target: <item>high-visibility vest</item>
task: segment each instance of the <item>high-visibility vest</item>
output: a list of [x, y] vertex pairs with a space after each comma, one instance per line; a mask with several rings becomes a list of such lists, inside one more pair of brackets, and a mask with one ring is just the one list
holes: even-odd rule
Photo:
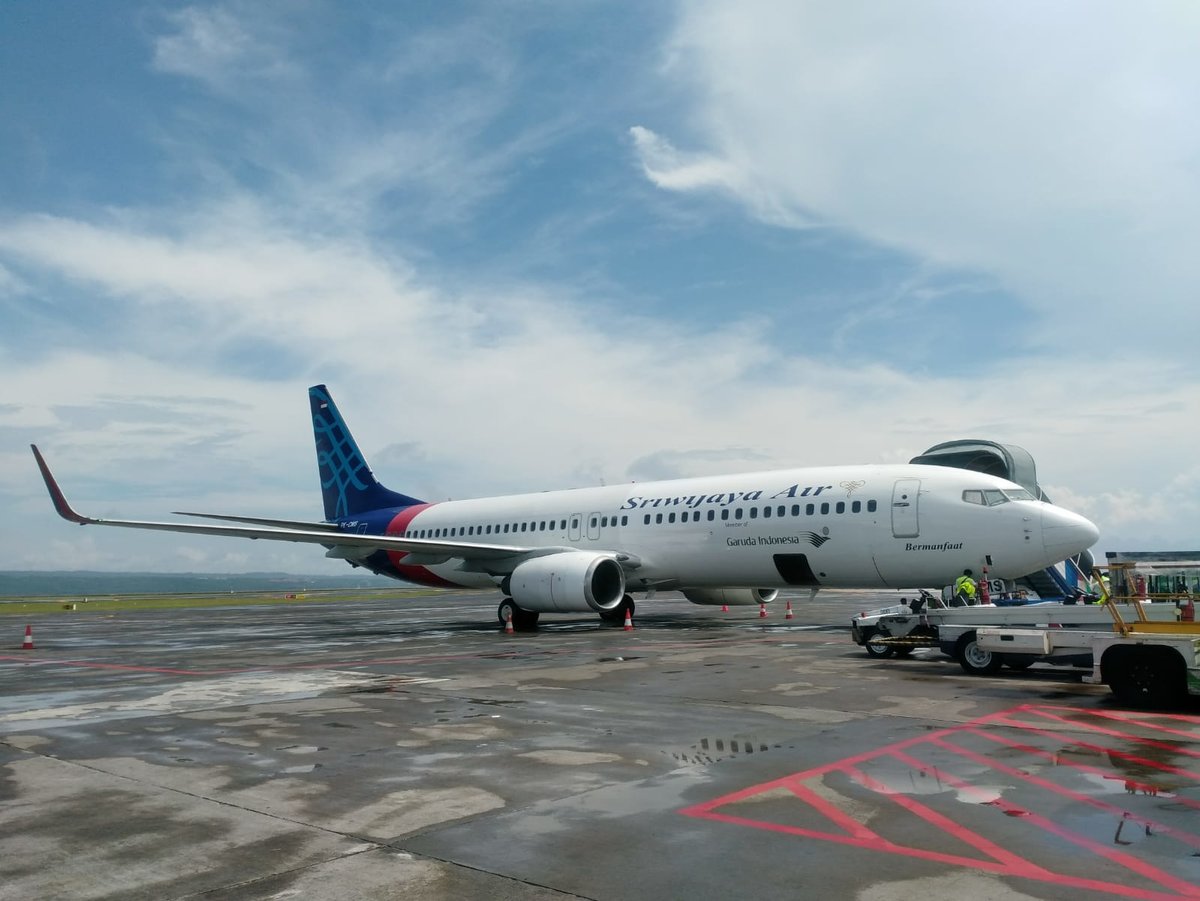
[[955, 595], [962, 594], [972, 598], [976, 592], [976, 586], [974, 580], [968, 576], [965, 575], [958, 577], [955, 583]]

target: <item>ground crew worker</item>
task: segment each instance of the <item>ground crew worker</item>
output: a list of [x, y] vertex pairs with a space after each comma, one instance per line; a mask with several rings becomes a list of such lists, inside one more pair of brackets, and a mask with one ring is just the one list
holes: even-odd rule
[[955, 580], [954, 587], [955, 598], [959, 605], [974, 605], [976, 594], [976, 585], [971, 569], [965, 569], [962, 575]]

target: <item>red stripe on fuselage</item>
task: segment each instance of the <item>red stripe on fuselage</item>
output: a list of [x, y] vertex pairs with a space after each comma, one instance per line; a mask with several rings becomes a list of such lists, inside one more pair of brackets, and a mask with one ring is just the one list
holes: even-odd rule
[[[401, 564], [404, 557], [408, 556], [408, 552], [398, 551], [387, 551], [387, 556], [397, 574], [404, 579], [419, 584], [435, 587], [462, 587], [437, 575], [424, 566]], [[420, 504], [402, 509], [387, 526], [385, 534], [389, 536], [397, 536], [403, 534], [417, 515], [436, 504]]]

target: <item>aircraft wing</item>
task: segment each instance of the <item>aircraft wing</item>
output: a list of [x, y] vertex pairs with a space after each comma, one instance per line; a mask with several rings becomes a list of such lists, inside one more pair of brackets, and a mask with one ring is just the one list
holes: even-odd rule
[[182, 511], [172, 511], [173, 514], [198, 518], [266, 526], [305, 531], [323, 531], [336, 533], [340, 531], [336, 523], [323, 522], [284, 520], [223, 514], [213, 514]]
[[[421, 565], [430, 565], [454, 558], [473, 560], [494, 560], [504, 558], [539, 556], [572, 550], [572, 548], [517, 546], [456, 542], [329, 531], [328, 524], [291, 522], [287, 527], [206, 525], [189, 523], [104, 519], [88, 517], [76, 512], [69, 504], [36, 445], [30, 445], [56, 510], [63, 519], [82, 525], [104, 525], [149, 530], [317, 544], [327, 547], [351, 549], [368, 553], [372, 550], [405, 552], [414, 556], [403, 561]], [[247, 517], [214, 517], [238, 522], [283, 524], [290, 521], [269, 520]]]

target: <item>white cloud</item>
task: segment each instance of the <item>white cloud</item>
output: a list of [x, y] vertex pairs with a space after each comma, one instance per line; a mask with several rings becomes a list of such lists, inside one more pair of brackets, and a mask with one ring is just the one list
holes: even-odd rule
[[[10, 213], [0, 219], [0, 293], [65, 332], [99, 308], [111, 330], [19, 361], [1, 356], [0, 498], [11, 513], [0, 526], [0, 568], [73, 565], [107, 568], [227, 568], [244, 553], [251, 568], [344, 571], [309, 549], [86, 529], [82, 535], [53, 516], [25, 444], [40, 441], [72, 499], [93, 515], [159, 518], [173, 508], [310, 518], [319, 507], [305, 386], [326, 381], [383, 481], [429, 499], [565, 487], [588, 481], [854, 461], [904, 461], [943, 439], [982, 437], [1028, 447], [1054, 499], [1097, 518], [1108, 548], [1196, 545], [1199, 486], [1194, 460], [1200, 404], [1191, 356], [1159, 350], [1191, 333], [1191, 299], [1166, 328], [1161, 319], [1194, 286], [1195, 195], [1192, 117], [1176, 115], [1192, 99], [1186, 22], [1174, 40], [1132, 14], [1089, 15], [1087, 34], [1066, 40], [1074, 7], [861, 6], [747, 3], [685, 6], [668, 71], [694, 89], [690, 132], [669, 140], [643, 124], [628, 131], [645, 177], [662, 189], [738, 197], [757, 217], [794, 228], [824, 222], [917, 255], [927, 271], [951, 265], [1000, 280], [1046, 314], [1070, 314], [1056, 334], [1084, 349], [1085, 359], [1052, 356], [964, 378], [907, 357], [902, 311], [884, 306], [864, 314], [895, 320], [896, 354], [865, 366], [780, 342], [749, 304], [745, 319], [710, 331], [683, 316], [659, 318], [622, 311], [604, 292], [515, 279], [502, 284], [420, 248], [410, 255], [363, 224], [403, 186], [421, 190], [431, 216], [450, 221], [502, 186], [514, 166], [550, 140], [554, 122], [496, 135], [494, 127], [520, 89], [509, 58], [474, 30], [420, 43], [384, 74], [399, 86], [453, 49], [487, 51], [444, 112], [437, 91], [416, 116], [373, 117], [338, 93], [313, 97], [285, 39], [225, 7], [187, 9], [157, 47], [157, 67], [232, 92], [234, 75], [255, 83], [288, 82], [260, 131], [240, 133], [239, 151], [271, 174], [264, 185], [217, 191], [214, 199], [53, 215]], [[1135, 295], [1137, 320], [1112, 326], [1111, 311]], [[564, 208], [553, 221], [569, 228], [594, 211]]]
[[659, 187], [676, 190], [691, 190], [699, 188], [731, 188], [736, 171], [729, 163], [712, 156], [683, 154], [661, 137], [644, 127], [636, 126], [629, 129], [646, 176]]
[[1091, 322], [1104, 328], [1127, 327], [1129, 310], [1138, 309], [1137, 326], [1147, 330], [1200, 326], [1200, 254], [1200, 135], [1191, 112], [1200, 106], [1200, 15], [1187, 5], [1072, 2], [967, 4], [920, 2], [902, 4], [697, 0], [686, 5], [671, 46], [667, 72], [691, 90], [700, 173], [720, 172], [720, 179], [696, 176], [688, 160], [671, 163], [662, 137], [643, 148], [644, 165], [655, 184], [679, 190], [719, 186], [737, 191], [750, 209], [768, 221], [786, 223], [788, 210], [805, 225], [813, 218], [933, 263], [988, 272], [1040, 310], [1056, 330]]
[[256, 21], [247, 24], [246, 18], [256, 12], [253, 4], [239, 4], [232, 7], [210, 6], [185, 7], [167, 17], [172, 31], [157, 38], [154, 45], [153, 65], [161, 71], [193, 78], [220, 92], [236, 92], [262, 80], [273, 80], [298, 75], [298, 70], [283, 51], [266, 38], [268, 34], [282, 29], [272, 26], [270, 18], [255, 16]]

